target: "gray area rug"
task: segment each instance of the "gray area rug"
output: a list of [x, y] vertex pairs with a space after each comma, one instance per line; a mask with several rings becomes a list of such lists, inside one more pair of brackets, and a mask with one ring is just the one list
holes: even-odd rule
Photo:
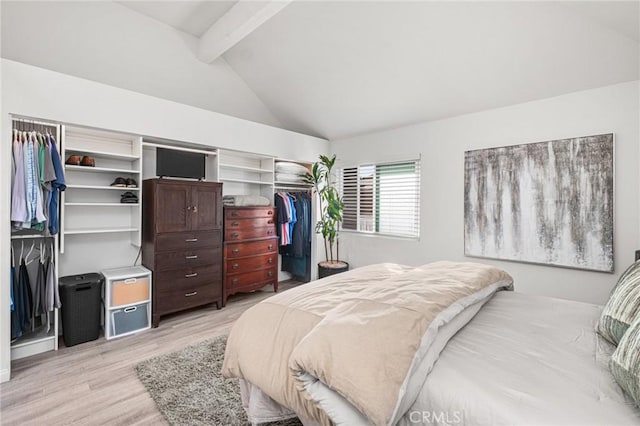
[[[137, 364], [136, 369], [139, 378], [168, 422], [173, 425], [250, 425], [241, 403], [239, 386], [237, 379], [225, 379], [220, 375], [226, 344], [227, 336], [221, 336], [176, 352], [152, 358]], [[282, 422], [266, 423], [275, 426], [301, 426], [299, 419], [290, 419]]]

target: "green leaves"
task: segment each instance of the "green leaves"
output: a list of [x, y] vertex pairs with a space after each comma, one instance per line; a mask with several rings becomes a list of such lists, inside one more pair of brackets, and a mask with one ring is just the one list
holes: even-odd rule
[[[319, 155], [320, 161], [314, 163], [311, 172], [305, 176], [305, 181], [313, 186], [315, 191], [319, 198], [319, 205], [321, 213], [321, 217], [316, 224], [316, 232], [322, 234], [325, 241], [325, 252], [328, 261], [333, 259], [333, 252], [334, 244], [338, 237], [338, 228], [343, 216], [344, 205], [337, 188], [333, 187], [332, 177], [332, 170], [336, 161], [336, 156], [334, 155], [330, 158], [324, 155]], [[327, 244], [331, 250], [327, 252]]]

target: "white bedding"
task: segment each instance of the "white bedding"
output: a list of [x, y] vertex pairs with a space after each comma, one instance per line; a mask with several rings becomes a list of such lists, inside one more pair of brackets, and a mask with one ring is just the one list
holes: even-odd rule
[[640, 411], [626, 398], [607, 368], [608, 359], [615, 348], [595, 334], [594, 328], [601, 311], [601, 306], [509, 292], [499, 292], [480, 311], [471, 322], [449, 341], [426, 380], [418, 398], [399, 424], [468, 425], [640, 425]]

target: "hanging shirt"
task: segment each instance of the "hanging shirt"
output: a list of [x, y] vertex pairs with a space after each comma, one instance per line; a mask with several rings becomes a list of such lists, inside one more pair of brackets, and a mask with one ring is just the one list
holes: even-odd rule
[[37, 179], [34, 174], [34, 168], [33, 141], [27, 132], [23, 132], [23, 153], [25, 181], [26, 204], [27, 212], [27, 217], [21, 226], [21, 227], [26, 229], [31, 228], [31, 223], [36, 214], [36, 181]]
[[52, 183], [52, 187], [51, 198], [49, 208], [49, 230], [51, 235], [57, 234], [59, 230], [58, 203], [59, 192], [65, 190], [66, 188], [64, 173], [62, 165], [56, 146], [56, 140], [51, 136], [49, 136], [51, 155], [56, 177], [56, 178]]
[[55, 266], [53, 260], [49, 256], [46, 268], [46, 309], [49, 313], [55, 309], [53, 308], [60, 308], [61, 304], [59, 294], [57, 280], [55, 273]]
[[33, 169], [34, 181], [34, 189], [36, 200], [36, 206], [35, 215], [33, 220], [34, 228], [41, 231], [44, 230], [44, 223], [46, 220], [46, 216], [44, 215], [42, 185], [41, 182], [40, 151], [40, 141], [35, 132], [32, 134], [33, 142], [34, 170]]
[[291, 213], [291, 218], [289, 222], [289, 226], [288, 230], [289, 236], [289, 243], [292, 244], [293, 242], [293, 230], [295, 225], [297, 221], [297, 214], [294, 201], [294, 197], [289, 194], [287, 194], [287, 196]]
[[14, 178], [14, 183], [12, 193], [11, 219], [17, 227], [18, 226], [27, 220], [26, 193], [25, 184], [24, 160], [23, 157], [24, 153], [23, 148], [24, 146], [22, 142], [20, 132], [14, 133], [13, 153], [16, 170]]

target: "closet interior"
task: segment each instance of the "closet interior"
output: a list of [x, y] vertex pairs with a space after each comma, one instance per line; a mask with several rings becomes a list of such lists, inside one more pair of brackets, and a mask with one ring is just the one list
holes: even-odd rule
[[12, 125], [11, 192], [11, 264], [9, 284], [11, 288], [10, 310], [11, 314], [11, 359], [17, 359], [58, 348], [58, 311], [60, 304], [57, 281], [58, 273], [58, 238], [60, 226], [59, 208], [60, 192], [65, 191], [65, 178], [60, 155], [60, 144], [61, 128], [57, 124], [14, 117], [11, 121]]
[[[222, 149], [185, 142], [145, 137], [137, 135], [19, 117], [12, 117], [12, 260], [12, 333], [11, 358], [17, 359], [58, 348], [59, 316], [60, 301], [48, 286], [52, 279], [57, 292], [58, 277], [141, 265], [144, 259], [154, 273], [149, 290], [155, 295], [147, 312], [154, 312], [153, 323], [157, 327], [159, 315], [214, 301], [223, 306], [222, 291], [215, 290], [209, 298], [209, 287], [190, 286], [184, 297], [185, 302], [169, 306], [166, 301], [175, 299], [170, 292], [156, 293], [156, 285], [164, 282], [156, 277], [174, 270], [163, 264], [161, 272], [150, 259], [153, 255], [143, 253], [143, 203], [148, 191], [142, 191], [144, 181], [158, 178], [156, 161], [158, 148], [204, 154], [206, 159], [204, 181], [222, 183], [219, 204], [228, 208], [229, 221], [223, 225], [230, 230], [224, 240], [230, 243], [228, 256], [222, 256], [220, 242], [201, 249], [221, 258], [185, 271], [173, 268], [183, 275], [206, 276], [214, 264], [219, 288], [224, 288], [224, 299], [235, 292], [252, 291], [270, 283], [276, 291], [278, 280], [293, 278], [306, 282], [311, 279], [314, 204], [310, 186], [302, 178], [312, 168], [310, 163], [281, 159], [273, 156]], [[248, 235], [233, 242], [235, 217], [230, 216], [243, 206], [233, 206], [233, 197], [254, 203], [255, 211], [272, 211], [273, 215], [266, 218], [271, 233], [263, 237]], [[216, 221], [221, 227], [224, 214], [220, 209]], [[248, 250], [247, 254], [232, 251], [240, 246]], [[225, 259], [224, 274], [218, 269]], [[189, 259], [201, 254], [188, 252]], [[109, 332], [109, 338], [121, 333]], [[169, 256], [176, 254], [167, 248]]]

